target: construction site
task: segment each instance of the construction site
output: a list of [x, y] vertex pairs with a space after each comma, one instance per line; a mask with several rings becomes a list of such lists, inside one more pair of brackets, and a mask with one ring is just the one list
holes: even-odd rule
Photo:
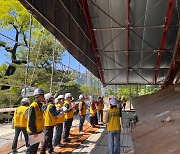
[[[178, 0], [53, 0], [49, 1], [41, 0], [19, 0], [23, 7], [29, 11], [29, 15], [41, 23], [43, 27], [53, 34], [54, 36], [74, 58], [96, 77], [100, 80], [102, 87], [122, 85], [126, 86], [133, 85], [138, 85], [160, 87], [154, 93], [143, 95], [131, 95], [124, 110], [122, 110], [122, 122], [123, 126], [120, 137], [121, 153], [124, 154], [180, 154], [180, 148], [180, 70], [180, 1]], [[63, 143], [63, 147], [59, 149], [55, 149], [55, 153], [62, 153], [66, 154], [71, 153], [90, 153], [94, 154], [109, 153], [108, 140], [108, 132], [106, 129], [106, 124], [93, 128], [89, 125], [88, 116], [86, 116], [86, 120], [84, 124], [84, 135], [78, 134], [78, 116], [75, 115], [70, 133], [71, 142], [66, 144]], [[14, 132], [9, 124], [7, 125], [2, 124], [0, 128], [0, 154], [8, 153], [12, 152], [11, 148]], [[21, 138], [18, 144], [18, 153], [26, 153], [25, 141]], [[104, 96], [104, 100], [105, 106], [103, 110], [104, 114], [109, 108], [109, 103], [108, 96]], [[32, 20], [28, 23], [32, 24]]]

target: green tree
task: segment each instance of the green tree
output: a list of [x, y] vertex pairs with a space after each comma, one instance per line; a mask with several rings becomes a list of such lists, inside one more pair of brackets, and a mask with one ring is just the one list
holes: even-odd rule
[[101, 95], [100, 90], [98, 87], [90, 85], [81, 85], [80, 88], [83, 94], [92, 95], [97, 95], [95, 96], [100, 95]]

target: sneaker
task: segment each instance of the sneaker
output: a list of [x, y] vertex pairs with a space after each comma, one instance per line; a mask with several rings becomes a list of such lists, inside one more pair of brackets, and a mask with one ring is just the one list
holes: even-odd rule
[[55, 146], [54, 148], [60, 148], [64, 146], [64, 145], [60, 143], [60, 144]]
[[83, 131], [79, 131], [79, 134], [84, 134], [84, 132]]
[[19, 152], [17, 150], [13, 150], [12, 153], [14, 154]]

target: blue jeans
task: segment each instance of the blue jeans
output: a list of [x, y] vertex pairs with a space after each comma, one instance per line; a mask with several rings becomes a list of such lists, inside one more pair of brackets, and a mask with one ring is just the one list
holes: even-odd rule
[[98, 121], [101, 122], [103, 122], [103, 110], [97, 110], [98, 117]]
[[[109, 154], [120, 154], [120, 131], [109, 131], [108, 135], [109, 137]], [[114, 143], [115, 140], [115, 145]], [[115, 146], [115, 151], [114, 149]]]
[[53, 145], [54, 147], [60, 144], [62, 134], [63, 128], [63, 123], [58, 123], [55, 127], [55, 132], [53, 141]]

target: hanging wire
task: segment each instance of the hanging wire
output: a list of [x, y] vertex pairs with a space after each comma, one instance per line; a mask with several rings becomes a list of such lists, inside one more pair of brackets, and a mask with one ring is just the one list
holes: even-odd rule
[[26, 71], [25, 84], [25, 89], [24, 93], [25, 91], [24, 96], [25, 98], [26, 96], [27, 90], [26, 92], [27, 83], [29, 68], [29, 64], [30, 54], [31, 48], [30, 50], [31, 43], [31, 39], [32, 25], [32, 21], [33, 23], [32, 19], [33, 21], [32, 16], [32, 11], [30, 11], [30, 23], [29, 36], [28, 50], [27, 59]]
[[[61, 63], [62, 67], [63, 67], [64, 65], [65, 69], [64, 75], [59, 83], [58, 89], [55, 94], [54, 97], [56, 97], [60, 90], [60, 86], [61, 86], [64, 78], [68, 71], [66, 70], [69, 70], [70, 66], [70, 54], [69, 52], [68, 59], [68, 66], [65, 65]], [[72, 70], [73, 70], [73, 69], [72, 68]]]
[[24, 44], [19, 42], [18, 42], [15, 40], [1, 33], [0, 34], [0, 35], [18, 44], [19, 45], [23, 46], [27, 48], [29, 47]]
[[50, 93], [52, 93], [53, 77], [54, 72], [54, 68], [55, 57], [56, 45], [56, 37], [54, 40], [54, 44], [53, 55], [52, 68], [51, 78], [50, 87]]
[[[37, 54], [34, 66], [32, 76], [31, 74], [30, 86], [31, 88], [33, 78], [34, 76], [37, 64], [37, 61], [39, 57], [41, 46], [44, 34], [44, 28], [42, 32], [43, 34], [41, 36], [40, 42]], [[34, 47], [35, 49], [35, 46]]]

